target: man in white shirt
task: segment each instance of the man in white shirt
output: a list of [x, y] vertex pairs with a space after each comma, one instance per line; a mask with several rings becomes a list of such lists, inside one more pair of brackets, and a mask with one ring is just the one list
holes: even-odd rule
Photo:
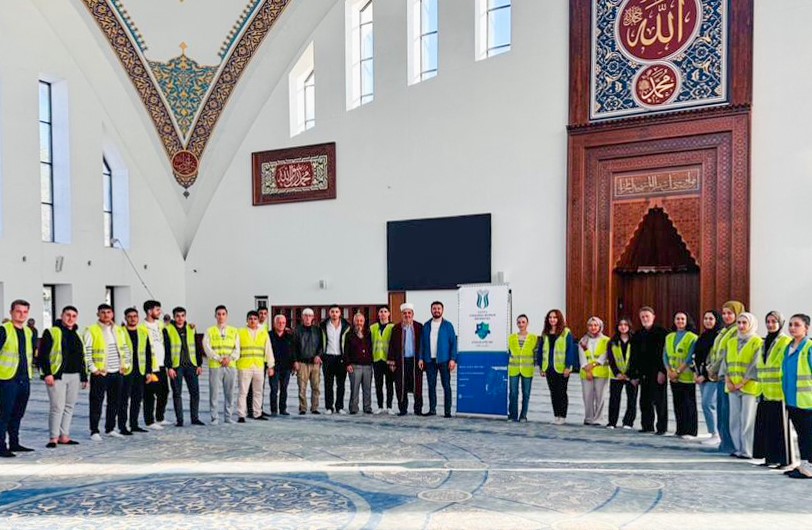
[[344, 337], [351, 329], [350, 323], [342, 317], [342, 309], [336, 304], [329, 306], [328, 313], [328, 319], [321, 323], [321, 328], [324, 347], [323, 362], [323, 368], [325, 383], [325, 405], [327, 414], [345, 414], [344, 407], [344, 397], [347, 374], [343, 359], [343, 349]]
[[164, 325], [161, 321], [161, 315], [162, 311], [160, 302], [153, 300], [147, 300], [143, 305], [145, 316], [144, 324], [147, 329], [150, 341], [153, 373], [157, 377], [157, 381], [145, 384], [144, 395], [144, 418], [147, 428], [155, 430], [161, 430], [163, 425], [170, 425], [172, 422], [165, 420], [165, 412], [168, 402], [169, 388], [165, 362]]
[[425, 323], [422, 331], [421, 360], [419, 364], [420, 369], [426, 371], [428, 380], [429, 412], [423, 415], [432, 416], [436, 415], [436, 406], [437, 402], [436, 391], [437, 376], [439, 371], [444, 397], [444, 417], [451, 418], [452, 396], [450, 381], [450, 373], [456, 369], [457, 347], [457, 340], [456, 333], [452, 324], [443, 318], [444, 308], [442, 302], [436, 301], [431, 304], [432, 319]]
[[225, 409], [224, 413], [225, 423], [234, 423], [233, 418], [237, 376], [236, 363], [240, 356], [240, 346], [238, 329], [228, 325], [228, 312], [226, 306], [220, 305], [215, 310], [216, 325], [208, 329], [203, 338], [203, 347], [208, 359], [209, 375], [209, 388], [211, 424], [215, 425], [219, 423], [219, 395], [222, 387], [224, 393]]

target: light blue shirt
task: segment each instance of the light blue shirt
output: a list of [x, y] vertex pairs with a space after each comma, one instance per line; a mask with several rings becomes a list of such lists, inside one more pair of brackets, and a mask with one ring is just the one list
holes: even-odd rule
[[404, 358], [413, 358], [415, 355], [415, 346], [414, 331], [413, 326], [409, 326], [405, 328], [404, 343]]
[[[798, 348], [794, 348], [794, 344], [790, 344], [787, 349], [782, 366], [782, 386], [785, 398], [786, 406], [797, 407], [797, 391], [798, 367], [800, 356], [798, 353], [802, 350], [809, 339], [805, 338], [799, 345]], [[808, 356], [808, 361], [812, 370], [812, 356]]]

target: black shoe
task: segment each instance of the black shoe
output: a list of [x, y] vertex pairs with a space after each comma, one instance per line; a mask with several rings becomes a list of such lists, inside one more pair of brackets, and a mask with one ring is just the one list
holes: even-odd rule
[[436, 412], [430, 411], [428, 412], [421, 415], [428, 417], [429, 416], [436, 416]]
[[35, 450], [30, 448], [29, 448], [19, 445], [9, 446], [9, 451], [16, 452], [32, 452]]
[[14, 453], [7, 449], [2, 449], [4, 450], [0, 450], [0, 457], [2, 458], [6, 458], [17, 457]]
[[364, 414], [371, 414], [369, 415], [373, 414], [373, 411], [372, 410], [363, 410]]
[[306, 411], [299, 411], [299, 415], [306, 415]]
[[796, 468], [788, 470], [783, 472], [784, 475], [790, 475], [794, 472], [798, 470], [797, 466]]
[[254, 420], [263, 421], [268, 421], [268, 418], [265, 416], [258, 416], [253, 418]]
[[245, 418], [241, 417], [239, 418], [238, 418], [237, 422], [240, 423], [246, 423], [246, 422]]
[[79, 442], [76, 441], [71, 439], [66, 442], [58, 441], [57, 443], [61, 445], [79, 445]]
[[177, 421], [175, 425], [177, 426], [175, 427], [183, 427], [184, 425], [185, 424], [181, 421]]
[[666, 434], [666, 431], [659, 431], [655, 432], [655, 435], [662, 436]]
[[270, 417], [277, 417], [278, 415], [278, 413], [276, 412], [272, 412], [270, 415]]
[[278, 413], [282, 416], [288, 416], [291, 414], [285, 411]]
[[261, 417], [266, 418], [270, 417], [274, 414], [272, 413], [270, 414], [264, 412], [264, 411], [262, 412], [261, 413]]
[[142, 433], [150, 432], [146, 429], [144, 429], [138, 426], [132, 428], [130, 432], [137, 433], [135, 432]]
[[356, 411], [350, 411], [349, 414], [351, 415], [355, 415], [359, 413]]
[[127, 436], [132, 436], [133, 434], [133, 432], [129, 430], [125, 429], [119, 431], [120, 433], [121, 434]]
[[311, 410], [311, 414], [318, 415], [322, 414], [317, 410], [313, 410], [312, 412]]
[[637, 432], [644, 433], [651, 433], [655, 431], [652, 429], [648, 429], [642, 428], [644, 429], [641, 429]]
[[407, 412], [406, 411], [402, 411], [398, 413], [397, 416], [406, 416], [407, 414]]
[[452, 417], [451, 413], [445, 413], [444, 416], [444, 418], [450, 418]]
[[46, 444], [46, 448], [48, 448], [52, 449], [57, 447], [57, 443], [55, 442], [50, 442]]
[[206, 424], [200, 420], [198, 419], [191, 421], [192, 425], [203, 426], [207, 425]]
[[797, 479], [812, 479], [812, 477], [806, 475], [802, 473], [799, 469], [795, 469], [788, 475], [786, 475], [790, 478]]

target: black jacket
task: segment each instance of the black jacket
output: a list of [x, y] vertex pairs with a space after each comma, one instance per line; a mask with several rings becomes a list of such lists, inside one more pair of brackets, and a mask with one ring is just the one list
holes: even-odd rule
[[275, 330], [271, 329], [269, 333], [275, 361], [275, 369], [283, 371], [292, 369], [293, 364], [295, 360], [294, 343], [294, 334], [289, 330], [284, 330], [282, 337], [278, 336]]
[[53, 375], [55, 379], [61, 379], [62, 374], [68, 367], [72, 368], [71, 373], [80, 373], [80, 379], [83, 383], [87, 381], [87, 373], [84, 360], [84, 347], [82, 341], [77, 332], [78, 326], [68, 329], [63, 325], [61, 320], [57, 320], [54, 325], [62, 330], [61, 349], [62, 347], [62, 364], [58, 371], [52, 372], [51, 368], [50, 355], [53, 348], [53, 340], [50, 328], [44, 331], [40, 342], [39, 353], [40, 368], [43, 378], [49, 375]]
[[294, 359], [297, 362], [313, 363], [316, 357], [321, 357], [323, 353], [322, 336], [322, 332], [319, 326], [314, 324], [308, 327], [300, 324], [296, 329], [293, 339]]
[[668, 332], [662, 327], [655, 324], [648, 330], [642, 328], [633, 335], [630, 343], [631, 351], [628, 372], [630, 378], [635, 379], [656, 377], [658, 373], [667, 373], [663, 361], [663, 349]]

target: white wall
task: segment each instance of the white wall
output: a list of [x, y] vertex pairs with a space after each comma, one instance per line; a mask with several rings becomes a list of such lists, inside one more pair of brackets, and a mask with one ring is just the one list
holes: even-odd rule
[[[290, 139], [287, 76], [282, 76], [238, 150], [200, 224], [188, 256], [188, 305], [195, 313], [208, 312], [219, 302], [242, 312], [251, 306], [254, 294], [270, 294], [272, 304], [375, 303], [386, 301], [386, 221], [490, 212], [493, 216], [493, 271], [505, 271], [513, 287], [515, 309], [541, 322], [543, 310], [565, 304], [566, 156], [568, 1], [518, 1], [513, 4], [513, 50], [488, 60], [474, 62], [474, 2], [440, 2], [439, 74], [436, 78], [411, 86], [407, 85], [406, 1], [377, 1], [375, 7], [375, 101], [348, 112], [345, 105], [344, 38], [344, 1], [337, 2], [310, 36], [301, 35], [300, 50], [314, 41], [316, 77], [316, 127]], [[328, 141], [337, 141], [337, 200], [251, 208], [251, 152]], [[290, 14], [288, 28], [298, 24], [297, 13]], [[428, 307], [420, 308], [420, 319], [429, 319]], [[288, 57], [290, 67], [297, 61], [300, 51]], [[318, 280], [327, 279], [328, 289], [319, 289]]]
[[[92, 57], [100, 52], [95, 46], [79, 49], [68, 46], [54, 33], [49, 23], [32, 2], [16, 2], [13, 8], [5, 6], [0, 22], [0, 175], [2, 231], [0, 235], [0, 283], [3, 287], [1, 312], [4, 316], [12, 299], [23, 298], [32, 302], [31, 315], [42, 325], [42, 284], [72, 285], [57, 289], [57, 304], [74, 303], [80, 311], [80, 325], [93, 322], [96, 306], [104, 300], [104, 290], [107, 285], [130, 287], [131, 301], [140, 305], [147, 295], [120, 250], [103, 247], [101, 159], [104, 145], [115, 145], [129, 173], [130, 253], [151, 290], [167, 304], [184, 302], [185, 292], [184, 266], [179, 246], [138, 164], [154, 163], [155, 155], [152, 150], [138, 149], [122, 140], [117, 131], [132, 131], [141, 127], [137, 121], [127, 121], [126, 106], [121, 107], [122, 114], [109, 114], [98, 97], [98, 87], [76, 61], [77, 56]], [[42, 76], [63, 81], [67, 87], [70, 188], [70, 235], [68, 244], [42, 243], [40, 230], [38, 79]], [[127, 98], [108, 65], [99, 61], [90, 75], [118, 88], [119, 97]], [[63, 271], [55, 272], [56, 256], [64, 256]]]

